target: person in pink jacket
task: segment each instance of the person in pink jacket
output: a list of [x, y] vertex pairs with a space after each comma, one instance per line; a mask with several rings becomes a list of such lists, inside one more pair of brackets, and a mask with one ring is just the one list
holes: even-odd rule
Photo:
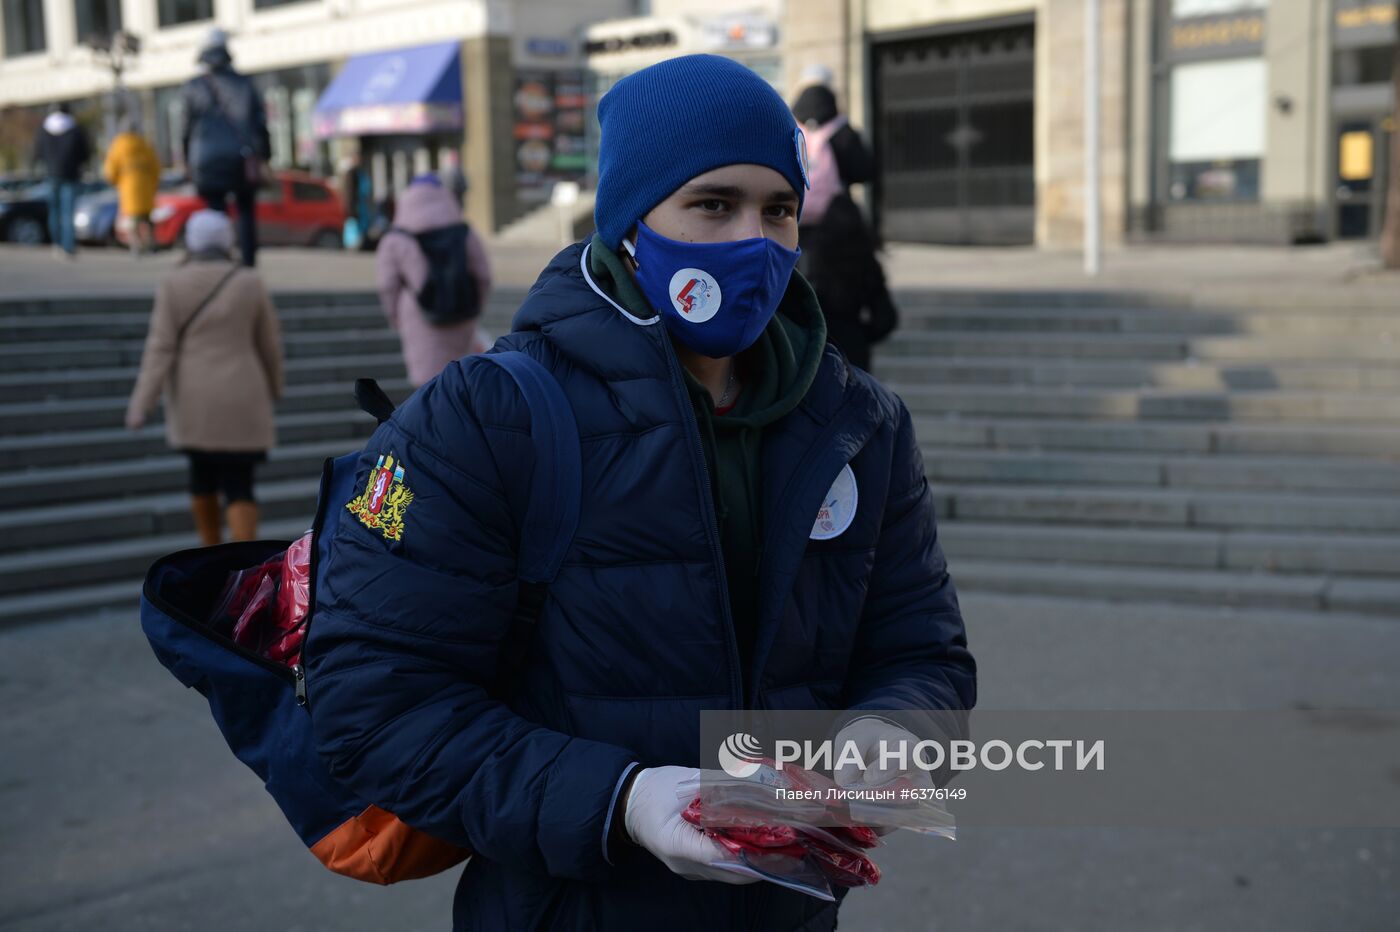
[[[417, 388], [438, 375], [447, 364], [463, 356], [484, 351], [488, 348], [478, 329], [476, 316], [446, 325], [433, 324], [425, 315], [416, 298], [429, 275], [428, 261], [414, 236], [462, 223], [461, 208], [451, 192], [443, 188], [435, 175], [417, 177], [398, 198], [393, 227], [380, 241], [376, 256], [377, 288], [385, 316], [400, 337], [409, 380]], [[468, 230], [466, 240], [466, 263], [478, 291], [478, 308], [485, 309], [491, 283], [491, 271], [485, 247], [474, 230]]]

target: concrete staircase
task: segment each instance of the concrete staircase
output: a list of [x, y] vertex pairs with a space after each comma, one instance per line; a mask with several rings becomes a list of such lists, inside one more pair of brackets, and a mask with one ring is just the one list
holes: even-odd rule
[[[877, 355], [876, 372], [899, 391], [913, 412], [938, 507], [944, 544], [960, 587], [1018, 593], [1280, 609], [1363, 612], [1400, 618], [1400, 309], [1190, 308], [1149, 296], [1058, 293], [923, 292], [900, 295], [906, 325]], [[145, 569], [158, 556], [193, 544], [183, 458], [167, 451], [158, 423], [134, 435], [120, 427], [150, 308], [144, 299], [0, 303], [0, 625], [107, 608], [132, 610]], [[375, 376], [398, 401], [408, 393], [395, 337], [383, 323], [371, 294], [280, 296], [290, 387], [278, 413], [280, 444], [258, 475], [265, 537], [292, 537], [310, 523], [321, 460], [358, 447], [373, 427], [349, 396], [354, 377]], [[501, 334], [524, 294], [501, 291], [487, 311], [485, 327]]]
[[[104, 609], [134, 610], [144, 572], [157, 556], [194, 545], [183, 457], [167, 450], [159, 422], [135, 434], [122, 428], [122, 418], [141, 353], [150, 304], [142, 299], [0, 302], [0, 625]], [[281, 295], [277, 301], [284, 331], [288, 389], [278, 408], [279, 445], [257, 474], [263, 537], [293, 537], [310, 525], [322, 460], [358, 448], [372, 431], [374, 420], [358, 411], [350, 391], [355, 377], [375, 377], [397, 402], [409, 394], [396, 336], [385, 326], [374, 295]], [[498, 290], [482, 322], [493, 335], [505, 332], [524, 292]]]
[[877, 354], [876, 373], [899, 392], [912, 411], [939, 509], [941, 533], [956, 581], [964, 588], [1123, 600], [1300, 610], [1338, 610], [1400, 617], [1400, 302], [1393, 308], [1173, 307], [1163, 299], [1106, 294], [946, 293], [904, 296], [905, 327]]

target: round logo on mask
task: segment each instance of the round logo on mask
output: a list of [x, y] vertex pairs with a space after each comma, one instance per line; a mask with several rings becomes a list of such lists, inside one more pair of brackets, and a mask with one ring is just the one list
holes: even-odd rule
[[673, 306], [680, 318], [690, 323], [702, 323], [713, 318], [720, 308], [722, 296], [718, 282], [706, 271], [694, 268], [683, 268], [673, 275], [670, 282], [669, 291]]
[[823, 500], [809, 536], [812, 540], [827, 540], [837, 537], [849, 528], [855, 517], [859, 498], [857, 485], [852, 468], [847, 464], [838, 475]]

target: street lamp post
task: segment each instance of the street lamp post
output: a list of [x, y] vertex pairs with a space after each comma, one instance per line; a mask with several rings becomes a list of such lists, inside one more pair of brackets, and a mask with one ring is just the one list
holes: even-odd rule
[[113, 76], [113, 85], [108, 97], [104, 115], [105, 133], [109, 140], [116, 135], [116, 111], [125, 94], [123, 75], [130, 61], [140, 52], [141, 44], [140, 38], [122, 29], [108, 35], [97, 34], [88, 37], [85, 42], [99, 60], [105, 62]]

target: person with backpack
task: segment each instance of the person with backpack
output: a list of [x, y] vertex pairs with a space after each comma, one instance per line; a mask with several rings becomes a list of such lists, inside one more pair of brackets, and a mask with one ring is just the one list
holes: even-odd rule
[[811, 186], [803, 216], [800, 237], [804, 255], [800, 269], [811, 282], [825, 314], [829, 340], [846, 354], [852, 363], [869, 372], [871, 366], [871, 348], [889, 335], [898, 325], [898, 313], [888, 289], [878, 254], [879, 242], [849, 192], [852, 185], [868, 183], [874, 176], [874, 161], [863, 140], [837, 108], [835, 95], [825, 83], [807, 85], [793, 105], [793, 113], [803, 129], [812, 173]]
[[263, 101], [250, 79], [234, 70], [226, 31], [216, 28], [210, 31], [197, 59], [204, 72], [184, 85], [182, 90], [185, 118], [182, 152], [195, 188], [211, 210], [227, 211], [230, 196], [236, 203], [240, 251], [244, 266], [255, 265], [257, 245], [256, 190], [263, 182], [271, 147]]
[[88, 135], [73, 117], [68, 104], [60, 103], [54, 106], [44, 120], [35, 138], [33, 158], [36, 165], [41, 163], [48, 183], [48, 228], [55, 251], [70, 259], [76, 258], [76, 235], [74, 219], [75, 200], [84, 167], [92, 153]]
[[259, 274], [232, 261], [233, 232], [226, 214], [204, 209], [193, 214], [185, 226], [186, 260], [158, 288], [139, 371], [124, 421], [130, 430], [141, 430], [162, 394], [165, 402], [165, 440], [171, 448], [184, 453], [189, 461], [191, 512], [201, 544], [208, 546], [221, 542], [221, 494], [231, 539], [246, 542], [257, 538], [258, 510], [253, 491], [254, 469], [275, 443], [274, 402], [283, 396], [284, 372], [279, 317]]
[[460, 206], [451, 192], [443, 187], [436, 175], [428, 174], [414, 178], [397, 202], [394, 224], [379, 242], [376, 253], [377, 288], [385, 316], [399, 335], [409, 380], [416, 388], [428, 382], [453, 360], [485, 349], [478, 339], [478, 319], [487, 302], [491, 284], [491, 267], [481, 238], [462, 219]]
[[[906, 735], [877, 710], [968, 710], [976, 701], [976, 673], [909, 413], [900, 400], [830, 347], [817, 297], [795, 267], [807, 173], [800, 131], [786, 104], [762, 77], [727, 58], [695, 54], [665, 61], [620, 80], [602, 97], [595, 236], [564, 250], [547, 266], [492, 353], [453, 362], [383, 421], [360, 456], [349, 491], [321, 506], [339, 522], [318, 541], [315, 603], [294, 682], [329, 777], [369, 804], [374, 827], [389, 813], [419, 832], [472, 852], [456, 888], [455, 930], [730, 929], [833, 930], [844, 889], [833, 903], [710, 865], [726, 853], [685, 818], [681, 788], [698, 775], [702, 709], [842, 709], [851, 719], [836, 740]], [[530, 403], [532, 381], [490, 358], [526, 358], [566, 401], [578, 430], [570, 443], [541, 446], [565, 420]], [[540, 547], [556, 550], [550, 574], [537, 573]], [[562, 536], [553, 517], [565, 512], [577, 520]]]

